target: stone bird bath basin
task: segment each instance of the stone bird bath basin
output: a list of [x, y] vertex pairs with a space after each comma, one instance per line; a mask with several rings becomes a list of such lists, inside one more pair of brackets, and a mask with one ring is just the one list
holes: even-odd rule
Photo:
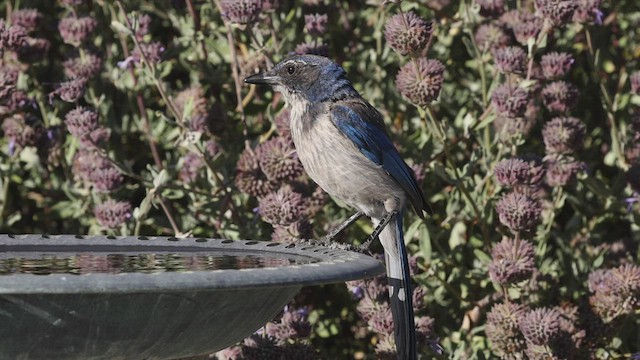
[[382, 274], [385, 270], [377, 260], [357, 253], [320, 247], [253, 241], [241, 241], [195, 238], [83, 236], [63, 235], [0, 235], [0, 359], [170, 359], [214, 352], [247, 337], [275, 316], [303, 286], [342, 282]]

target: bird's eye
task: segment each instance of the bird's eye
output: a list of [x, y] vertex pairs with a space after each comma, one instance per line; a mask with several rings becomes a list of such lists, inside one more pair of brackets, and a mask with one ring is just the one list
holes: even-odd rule
[[286, 69], [289, 74], [293, 74], [295, 71], [295, 67], [292, 65], [287, 66], [287, 69]]

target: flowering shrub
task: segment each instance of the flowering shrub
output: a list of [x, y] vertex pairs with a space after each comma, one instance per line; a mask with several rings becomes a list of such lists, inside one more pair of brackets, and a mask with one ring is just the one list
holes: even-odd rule
[[[423, 357], [535, 359], [560, 358], [616, 358], [640, 355], [640, 267], [638, 263], [640, 231], [640, 12], [638, 1], [564, 0], [407, 0], [331, 1], [323, 0], [99, 1], [3, 1], [0, 25], [0, 226], [2, 232], [197, 236], [284, 241], [321, 237], [354, 212], [333, 201], [306, 176], [296, 154], [281, 97], [271, 91], [243, 85], [242, 78], [268, 68], [290, 54], [310, 53], [329, 56], [345, 67], [357, 90], [383, 114], [392, 139], [415, 173], [435, 213], [425, 221], [408, 214], [405, 224], [414, 277], [418, 340]], [[241, 343], [214, 355], [219, 359], [394, 358], [395, 353], [384, 277], [338, 285], [305, 289], [275, 320]], [[363, 218], [340, 235], [339, 240], [359, 244], [373, 229]], [[370, 250], [380, 254], [379, 243]]]

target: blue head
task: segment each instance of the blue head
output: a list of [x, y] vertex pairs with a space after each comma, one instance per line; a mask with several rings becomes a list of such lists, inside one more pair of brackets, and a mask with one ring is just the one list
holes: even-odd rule
[[277, 64], [272, 70], [251, 76], [245, 79], [245, 82], [253, 84], [267, 84], [272, 86], [275, 91], [281, 92], [288, 103], [299, 101], [314, 103], [326, 101], [333, 101], [350, 97], [359, 97], [358, 93], [354, 90], [351, 83], [346, 77], [346, 73], [344, 69], [326, 57], [311, 55], [298, 55], [286, 59]]

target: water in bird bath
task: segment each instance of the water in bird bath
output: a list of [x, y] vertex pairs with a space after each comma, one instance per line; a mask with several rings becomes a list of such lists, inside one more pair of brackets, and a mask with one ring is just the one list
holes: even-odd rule
[[0, 254], [0, 276], [14, 274], [35, 274], [39, 275], [58, 274], [78, 274], [103, 273], [107, 274], [179, 272], [267, 268], [307, 264], [317, 262], [314, 258], [299, 256], [290, 256], [273, 253], [261, 254], [242, 251], [190, 251], [176, 252], [175, 249], [155, 251], [121, 252], [81, 252], [47, 251], [35, 252], [17, 248], [14, 252]]

